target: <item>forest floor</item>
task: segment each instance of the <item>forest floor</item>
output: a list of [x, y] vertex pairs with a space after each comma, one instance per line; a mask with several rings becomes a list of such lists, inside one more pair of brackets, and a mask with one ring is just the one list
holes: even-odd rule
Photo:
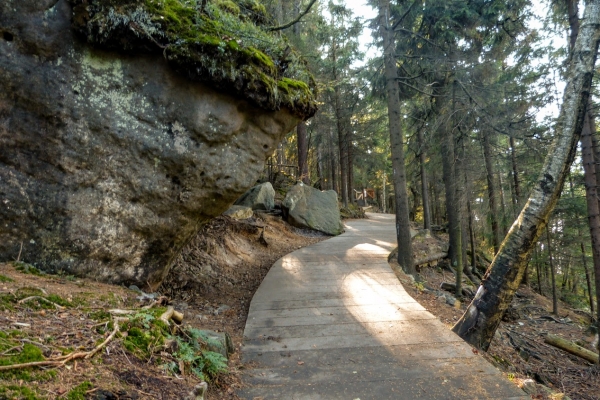
[[[63, 275], [41, 275], [26, 263], [0, 263], [0, 399], [166, 399], [185, 398], [200, 381], [180, 360], [179, 368], [168, 367], [175, 359], [166, 349], [148, 342], [149, 352], [144, 354], [129, 346], [133, 330], [111, 336], [115, 318], [110, 309], [134, 310], [136, 318], [153, 319], [146, 307], [157, 301], [131, 289]], [[324, 235], [291, 227], [274, 215], [259, 214], [250, 220], [236, 221], [222, 216], [210, 222], [187, 247], [158, 291], [169, 299], [168, 304], [185, 315], [182, 325], [228, 333], [236, 350], [229, 358], [229, 372], [210, 380], [207, 399], [238, 399], [234, 393], [240, 385], [240, 374], [246, 366], [241, 363], [239, 353], [250, 300], [273, 263], [284, 254], [324, 239]], [[554, 391], [552, 395], [540, 391], [531, 396], [535, 399], [561, 399], [564, 393], [573, 399], [600, 399], [600, 370], [585, 361], [544, 343], [544, 334], [553, 333], [590, 348], [593, 336], [587, 333], [590, 317], [560, 303], [558, 316], [551, 316], [551, 301], [522, 285], [513, 304], [510, 322], [503, 322], [488, 352], [482, 355], [500, 368], [518, 385], [526, 384], [528, 378], [543, 383]], [[424, 282], [416, 284], [399, 272], [399, 277], [410, 294], [450, 328], [463, 312], [470, 299], [465, 299], [457, 309], [440, 300], [439, 289], [442, 282], [453, 282], [452, 274], [436, 266], [421, 269]], [[54, 359], [53, 364], [34, 368], [2, 371], [2, 365]], [[74, 354], [88, 354], [109, 337], [108, 343], [89, 359], [78, 356], [66, 363], [64, 358]], [[160, 303], [154, 318], [165, 310]]]

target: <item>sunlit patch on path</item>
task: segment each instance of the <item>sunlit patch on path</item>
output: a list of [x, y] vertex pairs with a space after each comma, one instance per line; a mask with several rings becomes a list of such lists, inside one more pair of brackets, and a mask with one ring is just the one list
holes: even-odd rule
[[394, 216], [369, 213], [369, 219], [348, 221], [344, 234], [299, 250], [282, 258], [273, 266], [252, 300], [244, 333], [243, 361], [256, 363], [244, 375], [245, 388], [238, 393], [241, 397], [251, 399], [389, 399], [527, 399], [524, 393], [503, 377], [499, 371], [488, 363], [406, 293], [387, 262], [387, 256], [396, 244]]

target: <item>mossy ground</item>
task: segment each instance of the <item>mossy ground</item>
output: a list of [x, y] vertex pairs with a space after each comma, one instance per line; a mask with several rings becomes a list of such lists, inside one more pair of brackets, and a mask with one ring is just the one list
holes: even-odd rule
[[[0, 276], [5, 277], [0, 285], [0, 330], [0, 366], [51, 360], [76, 352], [89, 351], [104, 341], [113, 330], [115, 318], [107, 311], [114, 308], [135, 310], [120, 322], [120, 333], [109, 343], [108, 350], [98, 354], [90, 360], [80, 360], [68, 363], [66, 367], [45, 369], [38, 368], [14, 369], [0, 372], [0, 399], [52, 399], [56, 398], [77, 399], [90, 398], [86, 393], [94, 389], [100, 393], [135, 393], [136, 384], [129, 382], [129, 376], [149, 376], [163, 398], [180, 398], [186, 395], [204, 374], [210, 377], [212, 363], [203, 361], [202, 346], [193, 351], [169, 354], [166, 360], [161, 354], [165, 340], [179, 337], [173, 326], [169, 326], [159, 319], [167, 307], [154, 307], [146, 310], [142, 309], [136, 292], [108, 285], [83, 283], [79, 280], [68, 280], [61, 276], [24, 274], [19, 264], [0, 264]], [[189, 370], [180, 371], [179, 366], [189, 362], [180, 357], [188, 357], [191, 361]], [[183, 378], [183, 382], [172, 382], [168, 379], [174, 373]], [[219, 369], [217, 373], [224, 373], [225, 369]], [[184, 344], [187, 338], [179, 338]]]
[[270, 19], [261, 3], [256, 0], [224, 0], [204, 2], [197, 0], [70, 0], [74, 7], [74, 27], [91, 43], [116, 50], [153, 52], [164, 56], [176, 71], [193, 80], [201, 81], [245, 98], [266, 110], [278, 110], [283, 107], [287, 108], [300, 118], [305, 119], [313, 115], [317, 109], [315, 82], [305, 63], [281, 34], [270, 32], [267, 28]]

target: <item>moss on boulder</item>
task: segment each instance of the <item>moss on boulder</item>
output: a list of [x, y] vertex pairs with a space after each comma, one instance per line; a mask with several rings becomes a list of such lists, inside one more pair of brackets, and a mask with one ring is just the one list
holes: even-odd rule
[[163, 55], [176, 71], [192, 80], [204, 82], [216, 88], [250, 100], [259, 107], [274, 111], [284, 107], [303, 120], [311, 117], [317, 111], [316, 84], [305, 63], [280, 34], [269, 32], [266, 26], [269, 19], [264, 6], [256, 0], [221, 0], [204, 4], [198, 0], [69, 0], [73, 6], [73, 28], [91, 44], [118, 51], [155, 53]]

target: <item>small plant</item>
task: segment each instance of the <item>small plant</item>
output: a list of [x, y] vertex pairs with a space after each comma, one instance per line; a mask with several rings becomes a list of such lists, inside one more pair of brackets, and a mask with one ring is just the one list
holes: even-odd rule
[[16, 270], [21, 272], [25, 274], [38, 275], [36, 276], [43, 275], [42, 271], [41, 271], [32, 265], [21, 261], [15, 261], [11, 263], [15, 268]]
[[[209, 337], [205, 332], [189, 327], [185, 331], [187, 338], [178, 337], [170, 337], [178, 342], [178, 351], [173, 355], [181, 362], [178, 364], [168, 364], [166, 368], [174, 372], [184, 373], [189, 372], [194, 374], [200, 379], [207, 381], [214, 379], [220, 374], [227, 371], [227, 358], [221, 354], [207, 349], [208, 346], [223, 346], [220, 342]], [[183, 365], [184, 371], [180, 370]]]
[[13, 282], [14, 280], [6, 276], [0, 274], [0, 283]]

